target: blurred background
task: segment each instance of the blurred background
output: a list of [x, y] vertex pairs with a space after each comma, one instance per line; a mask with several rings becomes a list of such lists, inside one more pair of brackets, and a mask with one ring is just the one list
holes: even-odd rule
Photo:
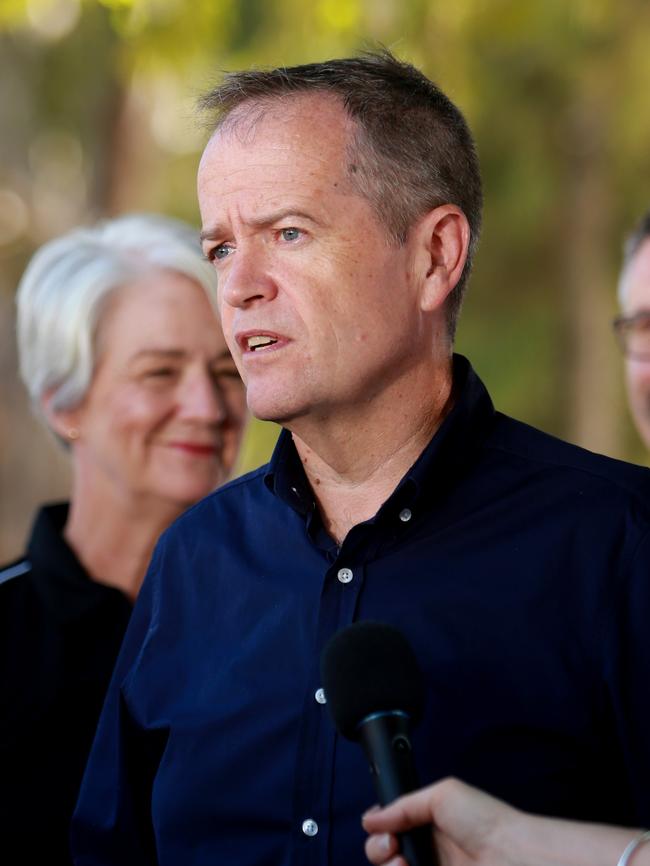
[[[650, 3], [643, 0], [233, 0], [0, 0], [0, 563], [20, 553], [36, 504], [65, 496], [68, 484], [66, 457], [33, 418], [16, 369], [13, 298], [17, 281], [34, 248], [78, 224], [130, 210], [160, 211], [198, 224], [194, 173], [206, 136], [194, 114], [195, 99], [218, 79], [220, 70], [249, 66], [288, 65], [344, 55], [381, 43], [423, 69], [463, 110], [477, 139], [485, 186], [484, 233], [459, 330], [457, 350], [469, 355], [501, 410], [593, 450], [642, 463], [648, 459], [628, 419], [623, 390], [622, 365], [611, 330], [622, 237], [650, 205]], [[274, 426], [256, 423], [250, 426], [239, 471], [266, 461], [278, 432]]]

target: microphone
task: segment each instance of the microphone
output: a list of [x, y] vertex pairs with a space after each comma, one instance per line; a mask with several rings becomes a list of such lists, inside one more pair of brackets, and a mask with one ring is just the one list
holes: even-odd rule
[[[418, 787], [410, 734], [411, 725], [418, 722], [422, 714], [425, 696], [423, 679], [413, 650], [403, 634], [392, 626], [372, 621], [360, 621], [333, 635], [321, 654], [321, 678], [327, 699], [327, 705], [338, 732], [347, 739], [360, 743], [364, 749], [381, 806]], [[426, 825], [399, 835], [401, 852], [410, 866], [435, 866], [438, 862], [433, 846], [431, 825]]]

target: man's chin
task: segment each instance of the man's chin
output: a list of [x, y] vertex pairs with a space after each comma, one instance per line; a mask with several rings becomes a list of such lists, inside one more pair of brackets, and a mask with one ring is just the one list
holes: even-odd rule
[[288, 426], [291, 422], [297, 416], [287, 408], [283, 409], [277, 406], [259, 405], [249, 404], [249, 410], [253, 417], [260, 421], [276, 423], [282, 426]]
[[257, 420], [272, 422], [282, 426], [286, 426], [296, 419], [305, 414], [305, 407], [301, 407], [294, 399], [287, 397], [273, 397], [268, 394], [255, 394], [248, 391], [247, 400], [249, 411]]

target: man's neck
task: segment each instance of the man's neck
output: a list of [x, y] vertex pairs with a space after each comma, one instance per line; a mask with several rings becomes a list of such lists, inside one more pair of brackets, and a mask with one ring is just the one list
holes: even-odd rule
[[422, 403], [405, 402], [382, 407], [379, 402], [353, 417], [337, 418], [311, 431], [293, 431], [293, 439], [327, 531], [340, 544], [352, 527], [374, 516], [421, 454], [452, 407], [452, 385], [450, 368], [433, 383]]

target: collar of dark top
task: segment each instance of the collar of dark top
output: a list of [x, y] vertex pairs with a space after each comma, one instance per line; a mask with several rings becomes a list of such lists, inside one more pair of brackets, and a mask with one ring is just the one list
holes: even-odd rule
[[[429, 444], [403, 478], [394, 492], [384, 504], [377, 515], [398, 513], [407, 508], [415, 508], [439, 496], [458, 475], [470, 468], [473, 454], [477, 453], [493, 422], [495, 410], [487, 390], [465, 357], [455, 354], [453, 360], [454, 405]], [[271, 492], [300, 514], [307, 515], [315, 509], [314, 498], [290, 434], [287, 430], [282, 430], [263, 481]]]
[[33, 567], [32, 580], [37, 591], [52, 615], [60, 622], [70, 622], [81, 619], [91, 610], [100, 605], [113, 605], [125, 617], [131, 611], [131, 603], [118, 589], [91, 580], [72, 549], [66, 543], [63, 533], [68, 514], [69, 507], [67, 503], [57, 503], [43, 506], [39, 510], [33, 524], [27, 548], [27, 555]]

